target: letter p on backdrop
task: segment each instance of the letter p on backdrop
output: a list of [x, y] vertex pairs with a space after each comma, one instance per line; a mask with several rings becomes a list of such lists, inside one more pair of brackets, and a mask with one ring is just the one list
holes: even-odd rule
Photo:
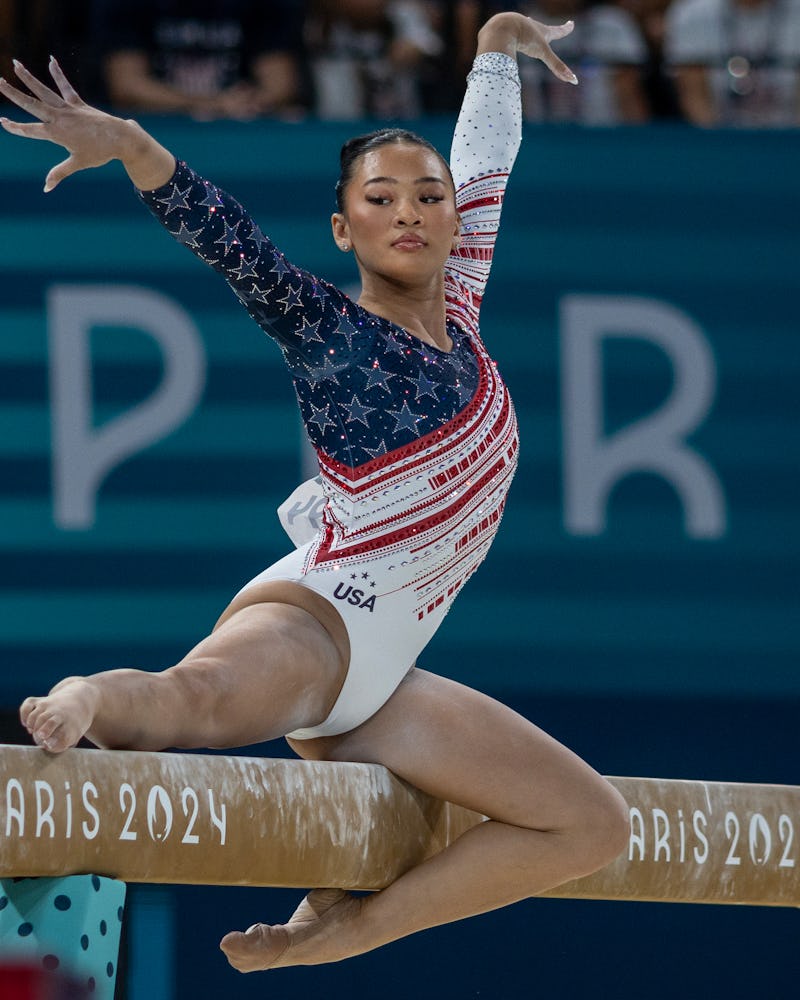
[[[54, 522], [64, 530], [88, 530], [94, 525], [98, 490], [108, 473], [130, 456], [167, 436], [195, 410], [205, 383], [206, 356], [200, 335], [189, 314], [162, 293], [142, 287], [115, 285], [55, 285], [48, 290], [47, 298], [50, 375]], [[160, 384], [150, 396], [123, 413], [97, 427], [93, 419], [92, 364], [90, 337], [93, 326], [130, 326], [151, 335], [162, 353], [164, 373]]]

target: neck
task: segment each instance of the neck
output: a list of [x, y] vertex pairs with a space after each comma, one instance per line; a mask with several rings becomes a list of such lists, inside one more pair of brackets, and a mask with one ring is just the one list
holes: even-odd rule
[[443, 275], [437, 275], [428, 286], [409, 288], [385, 281], [379, 277], [372, 275], [363, 280], [362, 291], [357, 302], [367, 310], [404, 328], [424, 342], [430, 343], [446, 351], [450, 346], [450, 338], [446, 331], [446, 319]]

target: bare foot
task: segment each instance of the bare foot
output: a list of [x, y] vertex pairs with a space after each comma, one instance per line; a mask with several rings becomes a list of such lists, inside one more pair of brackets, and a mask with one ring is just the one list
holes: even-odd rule
[[222, 939], [220, 946], [232, 966], [242, 973], [296, 965], [311, 965], [337, 961], [358, 953], [362, 950], [347, 944], [346, 938], [351, 936], [342, 932], [357, 919], [361, 911], [361, 900], [340, 889], [320, 889], [309, 892], [286, 925], [273, 925], [255, 924], [245, 932], [231, 932]]
[[20, 718], [36, 744], [54, 753], [59, 753], [75, 745], [88, 730], [93, 722], [97, 707], [97, 696], [95, 691], [83, 678], [70, 678], [61, 682], [46, 697], [29, 697], [20, 706]]

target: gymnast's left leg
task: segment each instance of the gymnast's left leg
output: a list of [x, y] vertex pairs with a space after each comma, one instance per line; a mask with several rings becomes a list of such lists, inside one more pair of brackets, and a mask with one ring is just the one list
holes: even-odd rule
[[287, 925], [270, 926], [258, 924], [245, 933], [234, 932], [223, 938], [222, 947], [232, 965], [241, 971], [336, 961], [367, 951], [414, 932], [510, 904], [606, 866], [626, 847], [628, 835], [628, 809], [616, 790], [581, 759], [519, 715], [491, 698], [444, 678], [414, 668], [380, 712], [357, 729], [338, 737], [292, 742], [296, 750], [306, 758], [380, 763], [423, 791], [488, 815], [489, 821], [471, 829], [444, 851], [408, 872], [384, 890], [362, 898], [331, 890], [311, 893]]

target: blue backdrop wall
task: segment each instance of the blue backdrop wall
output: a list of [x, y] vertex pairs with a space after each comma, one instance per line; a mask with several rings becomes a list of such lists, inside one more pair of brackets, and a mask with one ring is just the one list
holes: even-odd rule
[[[800, 134], [707, 132], [665, 127], [633, 130], [528, 129], [510, 188], [493, 276], [484, 308], [483, 333], [515, 396], [522, 432], [521, 466], [496, 546], [425, 655], [425, 665], [505, 698], [608, 773], [797, 782], [800, 527], [800, 420], [796, 280]], [[274, 509], [307, 471], [308, 457], [279, 352], [251, 322], [219, 279], [166, 237], [141, 209], [117, 167], [76, 177], [45, 198], [40, 183], [56, 151], [5, 137], [0, 143], [0, 702], [9, 707], [67, 674], [120, 665], [163, 667], [203, 636], [237, 587], [287, 549]], [[788, 912], [532, 901], [505, 912], [430, 933], [341, 967], [276, 974], [275, 997], [312, 987], [385, 996], [508, 998], [555, 992], [575, 996], [772, 996], [797, 979], [796, 917]], [[148, 123], [165, 144], [240, 198], [293, 261], [355, 291], [352, 261], [336, 252], [328, 234], [338, 147], [353, 128], [319, 124], [199, 125], [161, 120]], [[275, 891], [134, 889], [131, 925], [131, 996], [260, 996], [267, 984], [233, 978], [210, 945], [227, 927], [283, 914], [294, 898]], [[452, 122], [414, 123], [446, 151]], [[175, 941], [153, 964], [156, 941]]]

